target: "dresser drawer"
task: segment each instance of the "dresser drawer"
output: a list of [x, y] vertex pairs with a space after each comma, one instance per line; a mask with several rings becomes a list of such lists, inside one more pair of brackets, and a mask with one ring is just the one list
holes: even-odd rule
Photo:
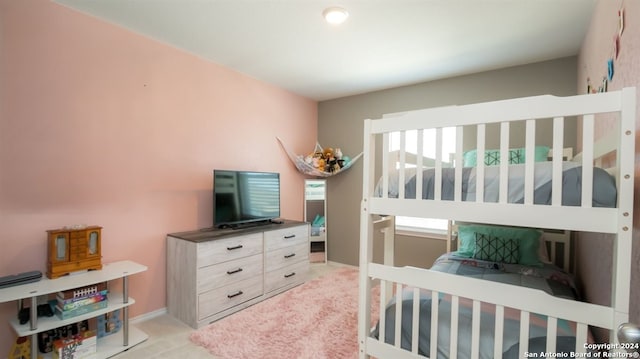
[[235, 237], [198, 243], [197, 256], [197, 266], [199, 268], [228, 261], [261, 253], [263, 250], [262, 233], [255, 233], [253, 234], [243, 235]]
[[263, 258], [262, 254], [258, 254], [230, 261], [223, 263], [200, 268], [197, 273], [197, 292], [200, 293], [213, 289], [221, 287], [250, 278], [262, 276], [263, 272]]
[[286, 267], [271, 271], [266, 273], [265, 278], [265, 293], [285, 287], [291, 286], [303, 283], [306, 279], [307, 274], [309, 267], [309, 263], [306, 261], [302, 261]]
[[265, 232], [265, 250], [269, 251], [298, 244], [308, 242], [309, 228], [306, 224], [302, 226], [299, 226], [288, 228]]
[[259, 296], [263, 294], [263, 288], [262, 275], [255, 278], [248, 279], [220, 288], [203, 293], [198, 296], [198, 320], [202, 320], [212, 315]]
[[300, 261], [308, 261], [309, 251], [309, 245], [306, 243], [302, 243], [296, 245], [275, 250], [270, 251], [266, 253], [266, 259], [265, 269], [267, 272], [281, 268]]

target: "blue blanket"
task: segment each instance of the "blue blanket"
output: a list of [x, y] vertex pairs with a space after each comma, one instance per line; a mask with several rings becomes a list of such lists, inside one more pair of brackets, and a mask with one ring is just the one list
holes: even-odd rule
[[[603, 169], [594, 167], [593, 174], [592, 206], [614, 208], [617, 200], [616, 179]], [[562, 206], [581, 206], [582, 167], [573, 162], [563, 162], [562, 189]], [[552, 196], [552, 162], [535, 162], [534, 204], [551, 204]], [[509, 184], [508, 203], [524, 203], [524, 165], [518, 164], [509, 166]], [[485, 171], [484, 202], [498, 202], [500, 168], [496, 166], [486, 166]], [[475, 201], [476, 191], [476, 168], [466, 167], [462, 169], [462, 201]], [[442, 200], [454, 200], [455, 168], [442, 168], [442, 177], [441, 196]], [[422, 199], [434, 199], [435, 169], [431, 168], [423, 170], [422, 179]], [[416, 184], [415, 169], [407, 170], [405, 188], [405, 198], [410, 199], [416, 198]], [[388, 196], [392, 198], [398, 198], [398, 173], [394, 172], [390, 177], [389, 182]], [[379, 181], [375, 192], [377, 196], [381, 195], [381, 181]]]

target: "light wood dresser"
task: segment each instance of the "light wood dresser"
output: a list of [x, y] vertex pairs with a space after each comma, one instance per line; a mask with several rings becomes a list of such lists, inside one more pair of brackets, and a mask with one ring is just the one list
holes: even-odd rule
[[309, 266], [309, 223], [285, 220], [282, 224], [270, 224], [240, 229], [211, 229], [168, 234], [167, 239], [167, 305], [169, 313], [194, 328], [198, 328], [251, 305], [303, 283], [306, 279]]

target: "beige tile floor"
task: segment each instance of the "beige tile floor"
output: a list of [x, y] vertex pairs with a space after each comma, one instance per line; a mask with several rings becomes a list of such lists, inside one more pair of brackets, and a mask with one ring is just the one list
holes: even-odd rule
[[[142, 343], [114, 357], [115, 359], [164, 358], [186, 359], [213, 358], [205, 349], [190, 342], [189, 335], [195, 330], [182, 322], [167, 314], [164, 314], [145, 321], [135, 322], [134, 325], [149, 335], [149, 339]], [[312, 263], [309, 278], [312, 279], [323, 275], [342, 265], [335, 263], [322, 264], [316, 263]]]

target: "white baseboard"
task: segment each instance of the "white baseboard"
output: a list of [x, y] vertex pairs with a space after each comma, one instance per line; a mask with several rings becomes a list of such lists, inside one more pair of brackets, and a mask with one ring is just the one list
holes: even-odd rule
[[134, 324], [145, 321], [164, 315], [168, 313], [166, 307], [165, 307], [154, 311], [142, 314], [138, 316], [131, 318], [130, 319], [130, 323]]

